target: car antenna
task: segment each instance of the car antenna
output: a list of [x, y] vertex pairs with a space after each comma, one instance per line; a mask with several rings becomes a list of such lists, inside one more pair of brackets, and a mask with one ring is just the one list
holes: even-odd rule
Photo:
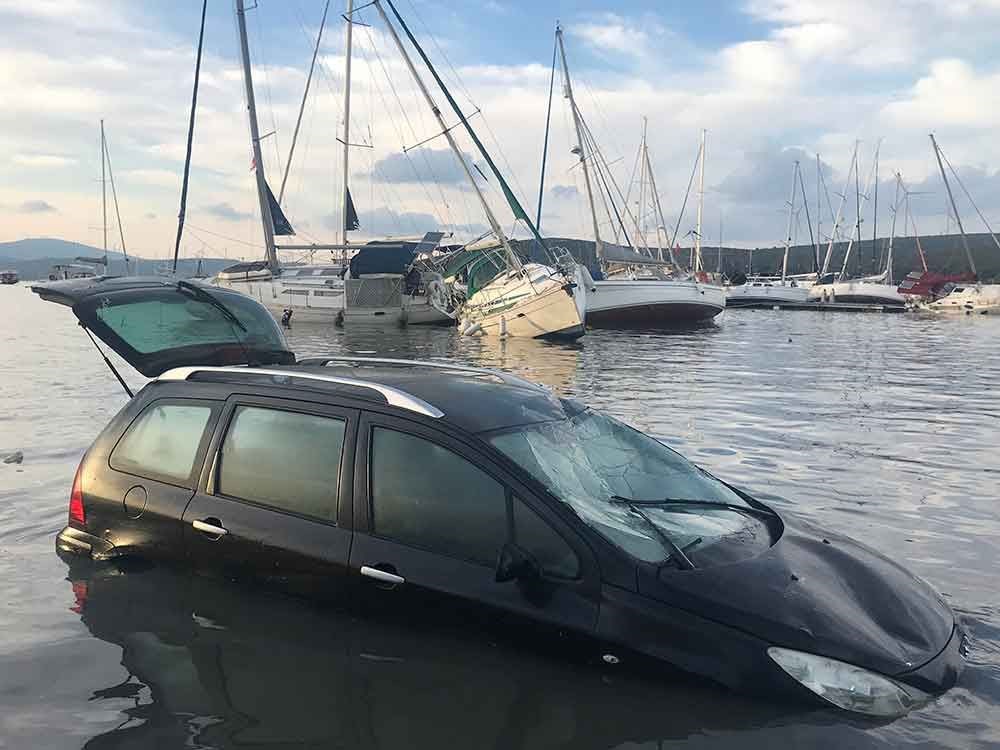
[[80, 324], [109, 368], [115, 376], [118, 381], [130, 398], [134, 398], [134, 395], [118, 371], [110, 360], [105, 354], [87, 327], [81, 322]]

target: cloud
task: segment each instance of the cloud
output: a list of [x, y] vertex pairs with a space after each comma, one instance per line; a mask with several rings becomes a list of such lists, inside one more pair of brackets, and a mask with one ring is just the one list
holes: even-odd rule
[[639, 57], [649, 54], [652, 44], [652, 34], [663, 33], [663, 27], [646, 19], [645, 23], [613, 13], [605, 13], [588, 22], [575, 24], [569, 29], [573, 35], [579, 37], [593, 50], [603, 55]]
[[127, 181], [160, 187], [179, 188], [181, 177], [180, 173], [169, 169], [151, 168], [141, 168], [123, 171], [122, 178]]
[[23, 202], [18, 209], [20, 213], [30, 214], [56, 212], [56, 208], [45, 200], [34, 199]]
[[[421, 234], [425, 232], [438, 230], [440, 223], [438, 219], [429, 213], [405, 211], [397, 212], [387, 207], [379, 207], [371, 210], [360, 211], [358, 215], [361, 232], [370, 237], [395, 236], [413, 234]], [[340, 228], [341, 214], [324, 217], [323, 223], [330, 229], [335, 230]]]
[[49, 168], [68, 166], [77, 164], [77, 159], [53, 154], [33, 154], [19, 153], [13, 155], [12, 160], [15, 164], [28, 167]]
[[[434, 182], [447, 185], [464, 186], [467, 182], [467, 176], [453, 153], [450, 149], [417, 148], [404, 153], [393, 153], [375, 162], [372, 168], [376, 180], [385, 183], [411, 184], [423, 182]], [[463, 155], [468, 163], [472, 163], [472, 158], [467, 153]]]
[[578, 188], [574, 185], [553, 185], [548, 192], [553, 198], [560, 199], [574, 199], [579, 196], [580, 192]]
[[221, 202], [202, 208], [203, 212], [219, 219], [236, 222], [255, 218], [252, 213], [238, 211], [229, 202]]
[[[745, 153], [742, 164], [720, 181], [713, 189], [731, 201], [750, 204], [773, 203], [778, 210], [788, 201], [794, 162], [799, 160], [805, 184], [814, 186], [816, 181], [815, 170], [815, 155], [799, 147], [782, 148], [778, 145]], [[823, 178], [831, 189], [832, 167], [821, 160]], [[814, 188], [809, 193], [811, 199]]]
[[887, 104], [882, 111], [883, 118], [892, 125], [920, 122], [931, 128], [942, 126], [969, 128], [995, 127], [1000, 125], [1000, 112], [994, 105], [995, 94], [1000, 88], [1000, 71], [989, 73], [980, 71], [961, 59], [940, 59], [931, 63], [930, 70], [911, 87], [904, 98]]

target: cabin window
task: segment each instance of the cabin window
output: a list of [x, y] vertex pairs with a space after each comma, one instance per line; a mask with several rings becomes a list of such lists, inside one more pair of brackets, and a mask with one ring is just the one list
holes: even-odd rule
[[221, 494], [269, 506], [281, 510], [329, 521], [335, 521], [341, 461], [346, 424], [344, 419], [252, 406], [239, 406], [235, 412], [220, 452], [216, 490]]

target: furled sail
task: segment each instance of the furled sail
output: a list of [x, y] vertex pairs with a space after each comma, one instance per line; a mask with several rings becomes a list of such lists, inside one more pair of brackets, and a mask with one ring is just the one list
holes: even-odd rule
[[295, 235], [295, 231], [289, 221], [284, 214], [274, 195], [269, 186], [265, 184], [272, 218], [274, 235]]
[[346, 191], [346, 195], [347, 207], [345, 219], [345, 230], [347, 231], [358, 230], [360, 227], [360, 223], [349, 188]]

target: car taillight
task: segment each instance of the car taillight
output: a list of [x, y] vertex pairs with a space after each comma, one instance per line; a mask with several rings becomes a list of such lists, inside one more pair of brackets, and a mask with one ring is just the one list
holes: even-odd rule
[[86, 524], [83, 500], [82, 483], [82, 476], [83, 460], [76, 472], [73, 482], [69, 506], [69, 524], [74, 526], [85, 527]]

